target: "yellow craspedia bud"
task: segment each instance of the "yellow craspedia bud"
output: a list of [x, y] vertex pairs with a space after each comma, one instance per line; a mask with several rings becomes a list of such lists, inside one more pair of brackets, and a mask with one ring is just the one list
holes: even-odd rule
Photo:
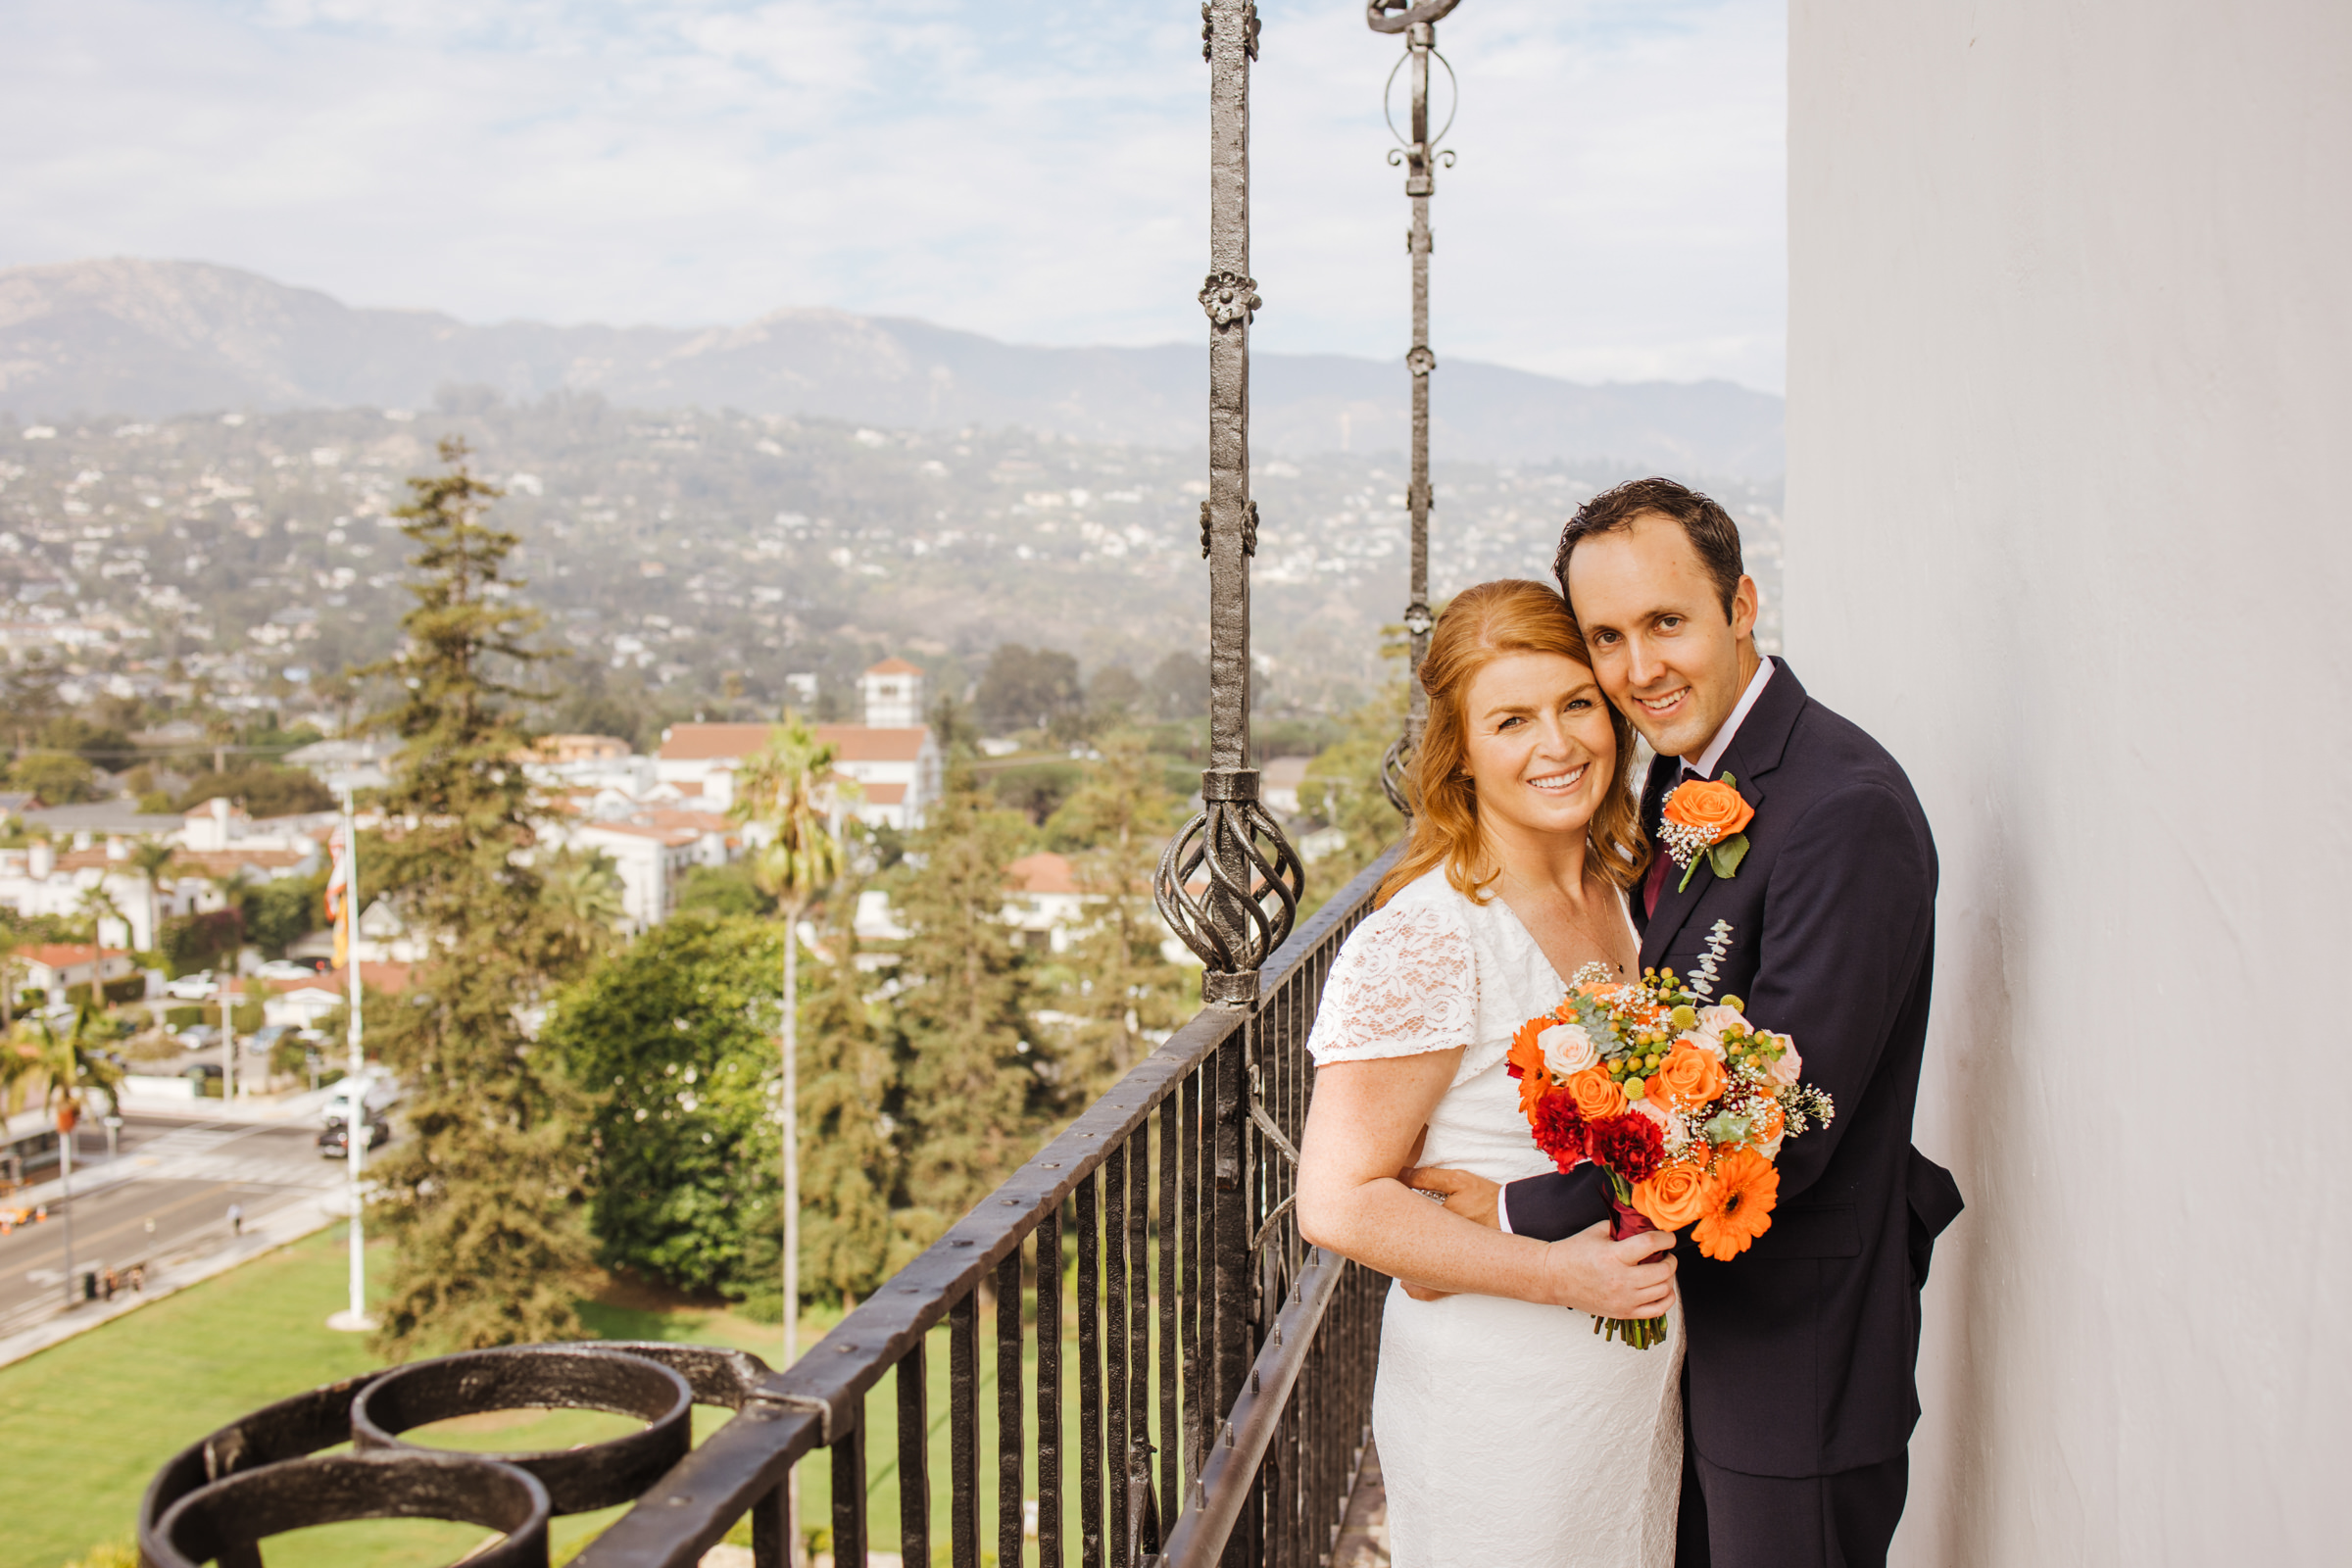
[[1675, 1007], [1670, 1015], [1670, 1022], [1676, 1031], [1686, 1031], [1695, 1028], [1697, 1021], [1697, 1015], [1694, 1009], [1686, 1004]]
[[1745, 1004], [1742, 999], [1735, 995], [1726, 995], [1722, 1000], [1721, 1004], [1736, 1011], [1743, 1012]]

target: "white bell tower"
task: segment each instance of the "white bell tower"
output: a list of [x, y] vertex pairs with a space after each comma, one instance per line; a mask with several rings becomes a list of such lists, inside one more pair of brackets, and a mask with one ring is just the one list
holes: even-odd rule
[[926, 723], [926, 682], [923, 669], [893, 657], [865, 670], [860, 679], [865, 725], [875, 728], [922, 728]]

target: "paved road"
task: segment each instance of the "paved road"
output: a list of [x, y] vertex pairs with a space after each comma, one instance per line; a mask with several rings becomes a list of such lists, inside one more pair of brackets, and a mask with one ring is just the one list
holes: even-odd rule
[[[134, 1172], [128, 1179], [81, 1192], [71, 1201], [75, 1265], [98, 1263], [121, 1271], [137, 1262], [149, 1267], [219, 1249], [231, 1241], [227, 1207], [238, 1203], [248, 1224], [287, 1204], [310, 1202], [347, 1178], [342, 1161], [319, 1158], [315, 1148], [316, 1127], [308, 1124], [256, 1126], [132, 1116], [124, 1118], [121, 1161]], [[0, 1240], [0, 1334], [42, 1317], [63, 1298], [67, 1224], [60, 1204], [52, 1203], [46, 1222], [22, 1226]], [[104, 1169], [103, 1156], [86, 1170], [94, 1177]], [[76, 1187], [80, 1187], [84, 1168], [77, 1159]]]

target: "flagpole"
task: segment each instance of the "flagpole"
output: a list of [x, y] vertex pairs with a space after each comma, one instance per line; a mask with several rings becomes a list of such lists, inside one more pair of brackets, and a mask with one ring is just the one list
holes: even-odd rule
[[328, 1327], [351, 1332], [370, 1331], [378, 1325], [366, 1312], [363, 1208], [363, 1177], [368, 1122], [364, 1066], [363, 990], [356, 939], [357, 895], [359, 884], [355, 812], [349, 785], [342, 791], [342, 895], [336, 914], [348, 980], [347, 1028], [348, 1055], [347, 1076], [352, 1092], [346, 1123], [346, 1149], [349, 1184], [349, 1307], [329, 1317]]

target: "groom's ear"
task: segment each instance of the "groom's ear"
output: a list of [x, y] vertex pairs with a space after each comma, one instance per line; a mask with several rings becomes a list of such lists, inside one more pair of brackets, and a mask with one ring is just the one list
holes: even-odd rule
[[1736, 641], [1751, 638], [1760, 611], [1760, 590], [1752, 576], [1743, 573], [1740, 578], [1733, 596], [1730, 620]]

